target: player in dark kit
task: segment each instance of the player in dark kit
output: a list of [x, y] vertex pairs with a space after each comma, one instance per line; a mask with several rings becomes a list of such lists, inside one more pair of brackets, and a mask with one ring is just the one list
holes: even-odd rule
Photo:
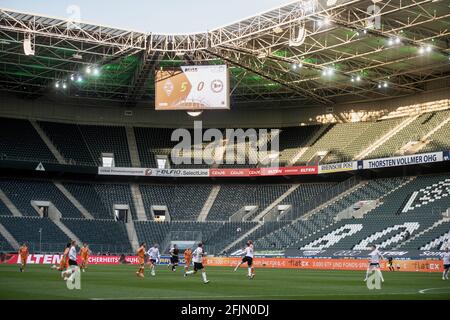
[[391, 271], [395, 271], [395, 269], [393, 263], [393, 259], [392, 257], [388, 257], [388, 269]]
[[174, 273], [176, 270], [176, 266], [178, 266], [179, 260], [179, 250], [177, 245], [175, 243], [173, 247], [170, 251], [170, 263], [168, 267], [171, 268]]

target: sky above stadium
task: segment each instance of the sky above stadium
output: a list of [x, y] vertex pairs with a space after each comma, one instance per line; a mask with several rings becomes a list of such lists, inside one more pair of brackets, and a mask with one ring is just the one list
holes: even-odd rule
[[80, 0], [0, 0], [0, 7], [5, 8], [59, 18], [69, 18], [79, 16], [82, 22], [86, 22], [145, 32], [166, 33], [189, 33], [210, 30], [285, 4], [292, 2], [292, 0], [194, 0], [187, 1], [183, 0]]

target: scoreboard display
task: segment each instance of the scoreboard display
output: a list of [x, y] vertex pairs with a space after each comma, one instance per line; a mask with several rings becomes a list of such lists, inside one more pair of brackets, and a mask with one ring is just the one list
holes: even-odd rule
[[227, 65], [192, 65], [190, 66], [182, 66], [178, 69], [172, 70], [157, 70], [155, 77], [155, 88], [156, 93], [155, 102], [155, 106], [156, 110], [190, 110], [213, 109], [230, 109], [229, 96], [229, 79]]

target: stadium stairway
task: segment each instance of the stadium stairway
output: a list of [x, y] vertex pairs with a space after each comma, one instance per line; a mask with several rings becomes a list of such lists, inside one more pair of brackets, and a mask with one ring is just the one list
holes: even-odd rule
[[69, 239], [74, 240], [78, 243], [79, 247], [80, 246], [82, 242], [81, 241], [70, 229], [59, 220], [57, 219], [51, 221], [56, 225]]
[[62, 155], [49, 138], [44, 131], [39, 125], [36, 120], [30, 120], [30, 122], [42, 140], [47, 146], [48, 148], [57, 160], [59, 164], [68, 164]]
[[126, 223], [125, 224], [127, 235], [130, 243], [131, 249], [132, 247], [133, 252], [138, 249], [139, 245], [138, 237], [137, 234], [134, 223], [133, 221], [130, 221]]
[[[137, 220], [140, 221], [147, 221], [148, 219], [146, 214], [141, 192], [139, 188], [139, 185], [135, 183], [131, 183], [133, 184], [130, 184], [132, 199], [136, 212]], [[153, 214], [150, 210], [150, 214], [152, 215]]]
[[[412, 176], [397, 185], [381, 195], [378, 198], [374, 199], [377, 203], [376, 206], [373, 207], [364, 213], [364, 216], [368, 215], [372, 212], [377, 209], [384, 204], [384, 199], [387, 197], [392, 193], [397, 191], [397, 190], [401, 189], [414, 181], [417, 177], [416, 176]], [[333, 228], [338, 226], [344, 223], [350, 219], [341, 219], [343, 220], [335, 221], [326, 228]], [[370, 180], [364, 182], [363, 186], [370, 184]], [[359, 192], [361, 188], [357, 188], [354, 192]], [[336, 215], [338, 215], [342, 212], [340, 212]], [[310, 236], [309, 234], [308, 236], [304, 238], [306, 238]], [[337, 201], [341, 199], [340, 197]], [[348, 194], [351, 196], [351, 193]]]
[[0, 202], [2, 202], [12, 214], [13, 216], [18, 217], [22, 217], [23, 215], [11, 201], [5, 193], [0, 189]]
[[[312, 137], [307, 141], [306, 146], [310, 146], [314, 144], [321, 136], [327, 132], [331, 125], [332, 124], [325, 124], [327, 125], [320, 126], [319, 131], [318, 129]], [[299, 149], [298, 153], [288, 162], [288, 166], [291, 166], [297, 163], [297, 162], [308, 149], [310, 147], [304, 147]]]
[[19, 244], [13, 236], [9, 233], [4, 226], [0, 223], [0, 233], [3, 237], [9, 244], [14, 250], [18, 250], [20, 246]]
[[261, 227], [264, 225], [261, 222], [257, 224], [257, 225], [246, 232], [241, 236], [237, 239], [225, 247], [223, 251], [226, 252], [227, 252], [232, 248], [236, 246], [249, 236], [249, 235], [253, 233]]
[[136, 139], [134, 131], [134, 128], [130, 126], [126, 126], [125, 128], [127, 141], [128, 143], [128, 148], [129, 150], [131, 163], [133, 167], [141, 167], [141, 162], [139, 156]]
[[332, 198], [313, 209], [294, 219], [293, 222], [294, 222], [300, 219], [307, 219], [319, 212], [323, 209], [331, 205], [341, 199], [352, 193], [362, 187], [368, 183], [367, 181], [360, 181], [360, 182], [341, 193]]
[[400, 249], [407, 248], [411, 247], [411, 244], [415, 242], [423, 236], [432, 232], [442, 224], [450, 221], [450, 218], [446, 217], [442, 219], [435, 222], [434, 224], [409, 238], [409, 239], [397, 245], [393, 248], [395, 250]]
[[257, 233], [251, 235], [258, 247], [267, 248], [265, 249], [273, 248], [282, 249], [288, 246], [293, 246], [298, 241], [309, 237], [330, 227], [334, 228], [342, 224], [333, 220], [337, 215], [351, 205], [361, 200], [373, 200], [378, 199], [396, 186], [403, 185], [402, 181], [397, 181], [388, 183], [382, 179], [381, 180], [365, 181], [350, 180], [343, 186], [338, 187], [338, 190], [331, 193], [340, 192], [330, 199], [332, 201], [325, 201], [323, 206], [319, 203], [309, 207], [314, 207], [312, 214], [307, 213], [307, 217], [298, 214], [290, 219], [281, 221], [281, 224], [268, 225], [268, 228], [260, 228], [264, 232], [257, 231]]
[[[423, 136], [421, 140], [424, 141], [428, 140], [431, 137], [437, 132], [450, 122], [450, 117], [449, 117], [446, 119], [437, 126], [435, 127], [424, 136]], [[427, 144], [421, 144], [420, 147], [415, 150], [415, 153], [417, 153], [424, 148]]]
[[68, 191], [62, 184], [58, 182], [54, 182], [54, 184], [66, 197], [81, 213], [86, 219], [95, 219], [87, 209]]
[[364, 150], [358, 154], [355, 158], [355, 160], [359, 160], [367, 158], [372, 153], [387, 141], [397, 134], [399, 132], [410, 124], [414, 121], [420, 116], [418, 115], [412, 117], [408, 117], [398, 125], [384, 135]]
[[205, 222], [209, 213], [209, 212], [212, 207], [217, 196], [220, 191], [220, 185], [214, 185], [211, 190], [210, 194], [205, 202], [203, 207], [197, 219], [198, 222]]
[[[393, 233], [407, 230], [413, 235], [433, 226], [434, 223], [442, 219], [442, 212], [434, 211], [443, 205], [448, 205], [448, 200], [444, 197], [440, 199], [436, 198], [436, 202], [428, 203], [423, 202], [412, 211], [405, 213], [399, 213], [405, 204], [404, 199], [408, 199], [414, 191], [423, 188], [428, 189], [432, 184], [437, 186], [441, 177], [435, 176], [423, 176], [419, 177], [411, 177], [389, 192], [384, 194], [380, 199], [382, 204], [370, 212], [362, 219], [346, 219], [334, 224], [330, 225], [318, 234], [314, 234], [303, 238], [293, 246], [305, 249], [318, 248], [326, 248], [321, 244], [325, 238], [337, 240], [337, 242], [329, 242], [328, 247], [335, 249], [355, 249], [359, 250], [363, 247], [367, 247], [367, 242], [373, 241], [368, 237], [375, 237], [377, 242], [381, 248], [391, 249], [401, 241], [404, 234], [399, 233], [393, 238]], [[347, 230], [354, 229], [354, 232], [350, 232], [345, 238], [338, 240], [337, 239], [336, 235], [342, 235], [344, 230], [339, 230], [342, 228]], [[388, 238], [392, 236], [392, 240]]]
[[443, 250], [448, 247], [450, 247], [450, 219], [441, 224], [433, 230], [433, 234], [426, 234], [421, 238], [416, 240], [417, 242], [410, 244], [409, 248], [416, 248], [422, 250]]
[[259, 221], [263, 219], [265, 215], [269, 213], [273, 208], [279, 204], [293, 192], [301, 185], [299, 184], [294, 184], [284, 193], [279, 197], [276, 199], [268, 206], [257, 215], [253, 220], [254, 221]]

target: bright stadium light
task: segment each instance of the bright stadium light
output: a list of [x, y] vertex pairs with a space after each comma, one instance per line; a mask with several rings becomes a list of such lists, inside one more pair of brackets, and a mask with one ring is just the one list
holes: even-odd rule
[[294, 70], [298, 70], [296, 69], [302, 68], [303, 64], [301, 62], [299, 63], [293, 63], [292, 65], [292, 69]]
[[55, 83], [55, 88], [59, 89], [58, 88], [60, 87], [60, 83], [58, 82]]
[[379, 82], [378, 84], [378, 88], [388, 88], [389, 85], [387, 81], [382, 81], [384, 82]]
[[422, 46], [420, 47], [418, 53], [419, 51], [419, 55], [420, 54], [430, 53], [432, 51], [432, 47], [429, 45], [425, 45], [427, 46]]
[[357, 76], [352, 76], [351, 78], [351, 82], [357, 82], [361, 81], [361, 76], [359, 75], [355, 75]]
[[62, 86], [63, 89], [66, 89], [67, 88], [67, 84], [64, 82]]
[[390, 38], [388, 40], [388, 44], [389, 46], [393, 46], [395, 44], [401, 44], [401, 39], [397, 36], [398, 37]]
[[93, 74], [94, 76], [98, 76], [100, 73], [100, 71], [98, 67], [95, 67], [93, 70]]
[[77, 80], [78, 83], [81, 83], [83, 80], [82, 76], [80, 75], [78, 75]]
[[71, 74], [70, 79], [71, 81], [75, 81], [75, 75], [73, 74]]
[[91, 74], [92, 70], [90, 66], [89, 65], [86, 69], [86, 73], [89, 74]]
[[322, 73], [323, 76], [332, 76], [334, 73], [334, 69], [332, 68], [327, 68], [323, 70]]

